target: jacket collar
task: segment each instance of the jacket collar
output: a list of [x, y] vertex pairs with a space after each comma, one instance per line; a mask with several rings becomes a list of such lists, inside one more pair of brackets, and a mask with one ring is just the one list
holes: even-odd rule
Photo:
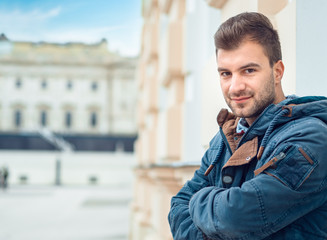
[[[295, 99], [299, 99], [295, 95], [291, 95], [286, 97], [286, 99], [276, 105], [274, 104], [269, 105], [260, 115], [250, 127], [251, 131], [246, 131], [249, 132], [247, 138], [252, 139], [253, 137], [263, 135], [266, 131], [269, 126], [272, 119], [282, 110], [282, 106], [284, 106], [290, 103]], [[217, 122], [219, 126], [223, 131], [226, 136], [236, 132], [237, 123], [240, 119], [226, 109], [221, 109], [217, 117]]]

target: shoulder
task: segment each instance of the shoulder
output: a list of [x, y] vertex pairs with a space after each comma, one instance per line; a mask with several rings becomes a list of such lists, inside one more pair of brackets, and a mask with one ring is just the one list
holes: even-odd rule
[[327, 126], [325, 122], [318, 118], [310, 116], [306, 116], [300, 118], [294, 119], [278, 126], [271, 134], [269, 138], [265, 147], [264, 155], [269, 158], [282, 148], [282, 150], [293, 146], [297, 146], [297, 148], [305, 149], [311, 155], [316, 159], [322, 159], [327, 153], [327, 149], [326, 145], [327, 139]]
[[327, 153], [327, 149], [326, 145], [327, 139], [327, 126], [325, 122], [318, 118], [309, 116], [299, 118], [288, 122], [280, 126], [273, 131], [272, 135], [269, 139], [265, 149], [265, 159], [268, 160], [272, 159], [276, 156], [281, 152], [293, 152], [290, 154], [298, 157], [298, 154], [303, 157], [307, 159], [312, 159], [316, 163], [323, 162]]
[[283, 183], [295, 190], [299, 189], [300, 187], [310, 189], [320, 189], [322, 185], [322, 178], [327, 177], [327, 161], [325, 161], [325, 157], [327, 154], [327, 149], [326, 145], [327, 139], [327, 126], [325, 122], [318, 118], [309, 116], [296, 119], [288, 122], [276, 128], [268, 142], [264, 151], [264, 153], [256, 168], [256, 175], [263, 172], [273, 176], [278, 179]]
[[308, 116], [299, 118], [286, 123], [276, 129], [275, 133], [277, 138], [280, 138], [280, 140], [305, 141], [311, 142], [312, 141], [318, 143], [316, 140], [322, 141], [327, 140], [327, 124], [319, 118]]

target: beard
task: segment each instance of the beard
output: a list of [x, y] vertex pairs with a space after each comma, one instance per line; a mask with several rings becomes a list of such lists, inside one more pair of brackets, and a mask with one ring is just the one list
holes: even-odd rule
[[[276, 96], [275, 92], [274, 77], [272, 72], [270, 78], [263, 87], [261, 91], [256, 93], [252, 91], [251, 90], [242, 92], [238, 94], [232, 94], [234, 95], [229, 94], [228, 97], [229, 101], [225, 101], [234, 114], [235, 116], [243, 118], [257, 118], [270, 104], [274, 103]], [[234, 97], [241, 97], [243, 96], [251, 96], [251, 98], [252, 102], [250, 106], [249, 103], [239, 104], [234, 104], [230, 99]]]

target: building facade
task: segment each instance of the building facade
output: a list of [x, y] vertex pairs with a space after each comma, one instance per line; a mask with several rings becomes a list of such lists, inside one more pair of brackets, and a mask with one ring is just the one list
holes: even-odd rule
[[76, 135], [108, 136], [119, 135], [136, 135], [135, 109], [136, 93], [135, 74], [136, 58], [127, 58], [108, 51], [106, 39], [94, 44], [71, 43], [59, 44], [41, 42], [37, 43], [29, 42], [17, 42], [8, 40], [3, 33], [0, 39], [0, 133], [36, 132], [44, 127], [57, 134]]
[[[48, 184], [56, 178], [55, 174], [61, 174], [62, 183], [88, 183], [88, 178], [93, 175], [98, 177], [99, 183], [109, 183], [117, 181], [114, 177], [108, 179], [102, 171], [116, 169], [115, 172], [130, 175], [129, 171], [133, 161], [134, 142], [136, 138], [136, 89], [135, 72], [137, 57], [124, 57], [108, 50], [107, 41], [103, 40], [93, 44], [75, 43], [24, 42], [14, 41], [1, 34], [0, 39], [0, 164], [9, 166], [11, 173], [11, 183], [19, 183], [21, 176], [28, 176], [29, 183], [42, 184]], [[121, 169], [117, 170], [115, 161], [121, 161]], [[67, 154], [63, 153], [66, 148], [74, 151]], [[131, 177], [126, 181], [131, 185]], [[65, 163], [57, 163], [58, 159]], [[82, 174], [78, 178], [78, 171]], [[73, 164], [75, 168], [69, 168]]]
[[[221, 23], [230, 17], [245, 11], [254, 11], [263, 13], [268, 16], [279, 33], [282, 45], [283, 61], [286, 67], [282, 83], [285, 94], [310, 95], [326, 95], [327, 89], [324, 73], [320, 67], [326, 63], [326, 52], [323, 41], [325, 34], [322, 30], [325, 20], [324, 13], [327, 9], [327, 4], [321, 0], [310, 3], [304, 0], [162, 0], [143, 0], [143, 13], [144, 20], [141, 53], [138, 68], [138, 89], [139, 93], [138, 110], [138, 139], [136, 144], [137, 158], [137, 166], [134, 173], [135, 179], [134, 195], [131, 210], [132, 217], [130, 239], [137, 240], [152, 239], [165, 240], [172, 239], [167, 219], [171, 198], [193, 174], [199, 166], [202, 157], [208, 146], [210, 140], [219, 130], [215, 119], [220, 108], [227, 108], [220, 90], [215, 55], [213, 36]], [[313, 83], [308, 86], [308, 80]], [[311, 69], [317, 69], [312, 73]]]

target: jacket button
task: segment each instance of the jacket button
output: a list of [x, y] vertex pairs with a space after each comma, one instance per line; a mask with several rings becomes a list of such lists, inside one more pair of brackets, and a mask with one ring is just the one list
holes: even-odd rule
[[227, 175], [225, 175], [225, 177], [224, 175], [222, 179], [223, 183], [227, 184], [231, 184], [233, 182], [233, 178], [231, 176]]
[[251, 156], [248, 156], [246, 159], [246, 161], [249, 161], [251, 158]]

